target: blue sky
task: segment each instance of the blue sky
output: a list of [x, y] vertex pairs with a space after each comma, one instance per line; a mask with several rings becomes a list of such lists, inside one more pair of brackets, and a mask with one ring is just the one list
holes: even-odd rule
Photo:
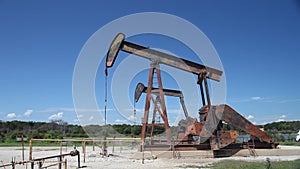
[[[132, 1], [128, 2], [74, 1], [16, 1], [0, 0], [0, 88], [1, 92], [0, 101], [0, 119], [5, 121], [9, 120], [48, 121], [52, 119], [61, 119], [70, 123], [79, 124], [74, 109], [72, 94], [72, 82], [73, 72], [79, 53], [89, 37], [104, 25], [120, 17], [139, 12], [159, 12], [172, 14], [187, 20], [199, 28], [211, 41], [219, 55], [226, 74], [227, 89], [226, 102], [251, 121], [257, 124], [283, 120], [300, 120], [299, 109], [300, 100], [299, 79], [300, 21], [300, 2], [295, 0], [281, 1], [277, 0], [221, 1], [192, 1], [188, 2], [158, 1], [148, 2]], [[129, 38], [130, 41], [165, 50], [181, 56], [191, 52], [186, 46], [164, 37], [151, 35], [143, 35]], [[97, 73], [96, 88], [97, 103], [102, 111], [104, 107], [104, 79], [103, 70], [104, 62], [102, 62]], [[131, 122], [118, 113], [109, 92], [108, 103], [108, 123], [114, 123]], [[175, 121], [176, 116], [172, 117], [172, 113], [180, 112], [180, 107], [176, 98], [167, 98], [167, 104], [170, 114], [170, 120]], [[147, 85], [147, 70], [137, 76], [130, 82], [129, 91], [133, 91], [136, 83], [140, 81]], [[163, 76], [165, 80], [163, 85], [169, 88], [176, 88], [177, 86], [166, 72]], [[201, 105], [196, 105], [186, 101], [189, 110], [193, 110]], [[145, 98], [137, 104], [137, 109], [142, 111]], [[87, 118], [93, 122], [98, 120], [92, 115]], [[191, 90], [183, 93], [192, 93], [197, 91]], [[116, 71], [114, 66], [109, 73]], [[127, 94], [132, 98], [133, 92]], [[111, 87], [111, 79], [109, 79], [109, 87]], [[122, 110], [131, 112], [133, 110]], [[127, 106], [132, 108], [132, 104]], [[116, 64], [120, 63], [119, 59]]]

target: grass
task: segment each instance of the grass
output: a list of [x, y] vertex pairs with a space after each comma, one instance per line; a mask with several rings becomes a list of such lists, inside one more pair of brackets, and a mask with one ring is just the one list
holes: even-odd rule
[[300, 158], [299, 160], [291, 161], [282, 161], [270, 162], [270, 164], [269, 166], [267, 162], [250, 162], [242, 161], [230, 160], [226, 160], [216, 163], [210, 164], [205, 166], [197, 165], [182, 165], [177, 167], [182, 168], [193, 168], [198, 169], [202, 168], [217, 169], [300, 169]]
[[[60, 146], [60, 143], [56, 142], [37, 142], [33, 143], [33, 146]], [[21, 147], [22, 145], [22, 143], [20, 142], [6, 142], [4, 143], [0, 143], [0, 147]], [[25, 142], [24, 145], [26, 147], [30, 146], [29, 145], [29, 142]]]
[[267, 162], [250, 162], [240, 161], [230, 160], [226, 160], [218, 163], [213, 164], [211, 167], [213, 169], [295, 169], [300, 169], [300, 160], [290, 161], [284, 161], [272, 162], [270, 163], [270, 167], [268, 168], [268, 166]]
[[296, 146], [300, 146], [300, 143], [299, 142], [295, 142], [293, 141], [289, 142], [285, 141], [287, 142], [279, 142], [279, 145], [283, 145]]

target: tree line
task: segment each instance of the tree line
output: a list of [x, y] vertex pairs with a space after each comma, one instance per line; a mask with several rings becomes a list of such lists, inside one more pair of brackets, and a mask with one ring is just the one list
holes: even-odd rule
[[[69, 124], [61, 120], [55, 120], [57, 121], [45, 122], [35, 122], [31, 121], [27, 122], [21, 121], [0, 121], [0, 142], [4, 143], [5, 142], [12, 142], [16, 140], [16, 138], [26, 137], [28, 141], [32, 138], [39, 139], [52, 139], [75, 138], [100, 137], [102, 137], [105, 135], [108, 137], [139, 137], [141, 133], [141, 125], [117, 124], [110, 124], [106, 126], [94, 125], [81, 126], [79, 125]], [[164, 132], [164, 127], [156, 126], [153, 134], [159, 134]]]
[[[35, 122], [31, 121], [27, 122], [21, 121], [0, 121], [0, 142], [10, 142], [15, 141], [17, 137], [22, 137], [22, 135], [28, 139], [34, 138], [43, 139], [51, 139], [74, 138], [97, 137], [103, 137], [104, 135], [108, 137], [140, 137], [142, 125], [116, 124], [110, 124], [106, 126], [92, 125], [83, 126], [71, 124], [60, 120], [55, 121], [47, 122]], [[287, 121], [283, 122], [277, 122], [271, 123], [264, 125], [259, 125], [258, 127], [264, 128], [267, 133], [272, 134], [276, 133], [278, 134], [283, 133], [287, 134], [296, 133], [300, 130], [300, 121]], [[160, 126], [156, 126], [154, 129], [154, 135], [164, 134], [164, 127]], [[176, 135], [177, 130], [177, 126], [172, 126], [171, 131], [172, 135]], [[234, 129], [227, 125], [223, 128]], [[150, 133], [151, 127], [148, 127], [147, 133]], [[242, 131], [238, 130], [240, 134], [244, 134]]]
[[33, 138], [44, 139], [60, 139], [64, 137], [87, 137], [84, 130], [81, 126], [77, 125], [72, 125], [60, 120], [56, 121], [46, 122], [35, 122], [31, 121], [27, 122], [19, 121], [0, 121], [0, 142], [10, 142], [16, 140], [17, 137], [21, 137], [23, 136], [29, 139]]

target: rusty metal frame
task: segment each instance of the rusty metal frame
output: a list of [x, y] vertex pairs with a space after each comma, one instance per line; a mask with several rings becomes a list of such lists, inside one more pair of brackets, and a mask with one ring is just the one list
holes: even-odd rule
[[[162, 111], [161, 113], [159, 109], [160, 116], [163, 118], [161, 119], [163, 119], [166, 132], [166, 136], [168, 144], [169, 143], [171, 143], [171, 135], [170, 128], [167, 116], [167, 111], [166, 109], [164, 95], [162, 83], [161, 76], [160, 68], [157, 62], [153, 61], [150, 66], [148, 81], [148, 87], [145, 104], [144, 115], [142, 122], [142, 129], [141, 136], [142, 142], [146, 143], [145, 142], [145, 139], [147, 135], [147, 130], [149, 114], [150, 107], [150, 103], [151, 99], [153, 99], [151, 94], [153, 83], [153, 75], [156, 70], [158, 84], [159, 90], [160, 103]], [[152, 136], [152, 131], [151, 133], [151, 138]]]

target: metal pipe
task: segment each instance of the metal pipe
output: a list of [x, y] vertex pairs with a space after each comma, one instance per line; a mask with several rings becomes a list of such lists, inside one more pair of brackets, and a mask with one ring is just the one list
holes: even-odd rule
[[62, 169], [62, 156], [59, 156], [58, 158], [59, 160], [58, 169]]
[[206, 92], [205, 91], [206, 94], [206, 96], [208, 107], [212, 106], [211, 105], [211, 103], [210, 98], [208, 85], [207, 80], [205, 75], [203, 79], [204, 79], [205, 88]]
[[78, 168], [81, 168], [80, 163], [80, 152], [78, 152], [77, 157], [78, 157], [77, 162], [78, 160]]
[[202, 105], [205, 106], [206, 105], [204, 93], [203, 84], [203, 77], [201, 73], [199, 76], [198, 74], [198, 82], [197, 83], [199, 84], [200, 88], [200, 92], [202, 101]]

